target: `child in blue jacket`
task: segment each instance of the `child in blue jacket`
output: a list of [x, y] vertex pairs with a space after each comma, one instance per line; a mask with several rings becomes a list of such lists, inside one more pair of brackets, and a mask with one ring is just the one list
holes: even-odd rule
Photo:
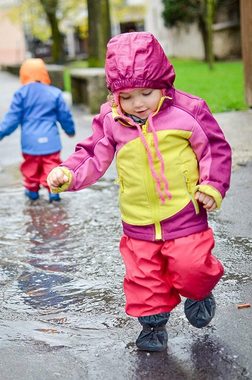
[[75, 128], [71, 113], [62, 96], [62, 90], [50, 85], [51, 81], [45, 65], [42, 59], [36, 58], [25, 60], [20, 69], [20, 81], [23, 86], [15, 93], [9, 110], [0, 124], [0, 140], [9, 135], [21, 125], [21, 147], [24, 160], [20, 167], [21, 172], [23, 176], [23, 181], [25, 189], [25, 195], [31, 200], [37, 200], [39, 197], [39, 190], [42, 185], [48, 190], [50, 202], [60, 200], [59, 195], [51, 193], [46, 180], [49, 172], [61, 163], [60, 154], [62, 147], [57, 123], [59, 123], [68, 136], [74, 136], [75, 132]]

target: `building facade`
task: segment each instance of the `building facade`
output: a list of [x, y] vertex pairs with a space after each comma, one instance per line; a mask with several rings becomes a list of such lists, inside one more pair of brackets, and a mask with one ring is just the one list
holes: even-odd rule
[[15, 4], [11, 0], [6, 3], [2, 2], [0, 10], [0, 65], [13, 65], [21, 63], [25, 59], [26, 53], [26, 48], [25, 39], [21, 23], [16, 23], [12, 22], [8, 15], [8, 9]]

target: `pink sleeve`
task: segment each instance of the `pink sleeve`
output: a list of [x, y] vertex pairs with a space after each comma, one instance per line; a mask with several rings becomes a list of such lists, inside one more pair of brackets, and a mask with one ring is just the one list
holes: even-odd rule
[[199, 164], [200, 179], [199, 184], [202, 185], [206, 185], [212, 187], [218, 191], [223, 198], [230, 185], [231, 167], [231, 149], [223, 134], [223, 133], [217, 122], [211, 113], [207, 105], [204, 101], [201, 101], [196, 117], [196, 122], [190, 141], [192, 147], [197, 157]]
[[92, 129], [94, 130], [90, 137], [78, 143], [75, 148], [75, 152], [60, 165], [66, 167], [73, 173], [73, 178], [72, 183], [68, 190], [73, 191], [79, 190], [87, 187], [95, 183], [100, 178], [101, 178], [112, 162], [115, 152], [115, 144], [112, 136], [110, 132], [111, 131], [109, 118], [106, 118], [106, 114], [101, 113], [93, 119]]

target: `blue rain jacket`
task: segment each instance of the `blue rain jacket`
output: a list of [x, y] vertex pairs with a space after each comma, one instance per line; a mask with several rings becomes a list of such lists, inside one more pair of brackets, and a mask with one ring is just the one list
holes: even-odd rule
[[34, 155], [42, 155], [51, 154], [60, 151], [62, 147], [58, 126], [58, 122], [69, 137], [75, 135], [75, 128], [71, 113], [63, 98], [61, 90], [53, 86], [37, 82], [33, 82], [23, 86], [19, 90], [15, 92], [10, 108], [0, 125], [0, 140], [6, 136], [11, 134], [20, 124], [21, 128], [21, 148], [23, 153]]

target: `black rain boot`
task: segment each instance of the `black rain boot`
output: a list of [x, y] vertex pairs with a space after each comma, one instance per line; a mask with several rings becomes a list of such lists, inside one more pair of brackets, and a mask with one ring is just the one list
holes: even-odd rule
[[204, 299], [200, 301], [190, 300], [192, 299], [186, 299], [184, 306], [184, 311], [187, 318], [190, 324], [197, 328], [201, 328], [207, 326], [210, 322], [214, 316], [215, 314], [216, 305], [214, 297], [212, 293], [210, 293], [210, 295]]
[[167, 347], [168, 335], [165, 326], [169, 318], [170, 313], [162, 313], [154, 315], [139, 317], [138, 319], [143, 328], [136, 341], [136, 345], [139, 350], [148, 351], [164, 351]]

